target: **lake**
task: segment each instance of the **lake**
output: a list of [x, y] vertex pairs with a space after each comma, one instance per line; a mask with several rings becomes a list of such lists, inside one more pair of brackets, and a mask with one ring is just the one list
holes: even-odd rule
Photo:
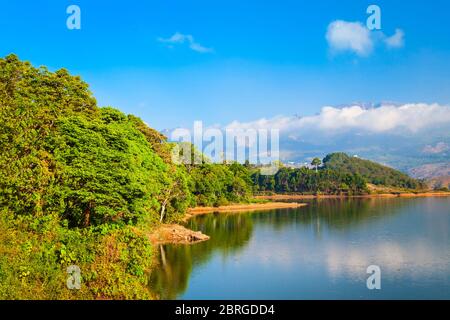
[[[209, 241], [193, 245], [165, 245], [158, 248], [160, 265], [151, 275], [151, 288], [164, 299], [450, 299], [450, 198], [341, 199], [310, 200], [307, 207], [259, 212], [232, 214], [210, 214], [193, 218], [186, 225], [193, 230], [199, 230], [212, 237]], [[366, 283], [368, 277], [367, 268], [372, 265], [379, 266], [381, 271], [381, 290], [368, 290]]]

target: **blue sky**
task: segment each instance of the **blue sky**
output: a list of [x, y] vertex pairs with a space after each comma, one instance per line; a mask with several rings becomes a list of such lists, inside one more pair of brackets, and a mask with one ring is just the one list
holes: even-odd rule
[[[190, 127], [194, 120], [201, 120], [210, 125], [218, 123], [224, 125], [236, 120], [247, 122], [266, 117], [316, 114], [325, 106], [347, 105], [356, 102], [437, 103], [441, 105], [450, 105], [450, 26], [448, 21], [449, 1], [370, 1], [354, 0], [332, 1], [210, 1], [101, 1], [81, 0], [59, 1], [3, 1], [0, 13], [0, 56], [13, 52], [36, 65], [45, 65], [53, 69], [64, 67], [81, 76], [89, 83], [100, 105], [110, 105], [141, 117], [152, 126], [159, 129], [181, 126]], [[392, 36], [400, 28], [404, 34], [404, 42], [396, 48], [388, 48], [379, 36], [374, 35], [373, 48], [369, 54], [362, 56], [351, 50], [335, 52], [326, 37], [328, 28], [333, 21], [360, 22], [364, 25], [367, 18], [366, 9], [371, 4], [378, 4], [382, 13], [382, 32], [385, 38]], [[66, 8], [73, 3], [81, 8], [81, 30], [69, 30], [66, 26]], [[177, 32], [184, 36], [184, 41], [168, 41]], [[207, 50], [192, 50], [192, 43]]]

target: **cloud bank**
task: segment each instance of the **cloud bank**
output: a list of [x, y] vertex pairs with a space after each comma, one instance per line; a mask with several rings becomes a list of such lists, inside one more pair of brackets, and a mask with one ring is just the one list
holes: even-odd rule
[[357, 130], [372, 133], [385, 133], [406, 132], [413, 133], [443, 125], [450, 125], [450, 107], [437, 104], [418, 104], [406, 104], [402, 105], [384, 104], [377, 107], [367, 108], [357, 105], [352, 105], [339, 108], [329, 106], [323, 107], [320, 113], [316, 115], [301, 117], [292, 116], [288, 117], [279, 116], [271, 119], [261, 119], [251, 122], [244, 123], [236, 121], [229, 124], [226, 128], [243, 129], [278, 129], [283, 133], [321, 131], [332, 134], [337, 132], [341, 132]]
[[225, 129], [242, 130], [255, 129], [280, 130], [280, 156], [283, 161], [303, 162], [317, 156], [323, 156], [329, 153], [340, 151], [356, 155], [404, 170], [427, 163], [450, 161], [445, 151], [450, 144], [450, 107], [438, 104], [410, 103], [401, 105], [384, 104], [374, 107], [366, 107], [359, 105], [348, 105], [340, 108], [328, 106], [324, 107], [318, 114], [309, 116], [279, 116], [268, 119], [264, 118], [249, 122], [234, 121], [227, 125]]

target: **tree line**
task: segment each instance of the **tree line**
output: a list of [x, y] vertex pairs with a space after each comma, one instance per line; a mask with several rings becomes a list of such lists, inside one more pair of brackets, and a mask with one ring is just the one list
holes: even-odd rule
[[257, 171], [252, 174], [252, 180], [255, 186], [255, 190], [259, 192], [290, 193], [315, 194], [352, 195], [357, 195], [367, 193], [366, 180], [358, 174], [344, 174], [337, 171], [328, 169], [314, 170], [304, 167], [302, 168], [282, 168], [273, 176], [263, 176]]

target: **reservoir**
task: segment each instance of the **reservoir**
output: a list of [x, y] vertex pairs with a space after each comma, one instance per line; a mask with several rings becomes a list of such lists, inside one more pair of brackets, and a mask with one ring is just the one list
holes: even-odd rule
[[[158, 247], [159, 266], [150, 276], [151, 289], [163, 299], [450, 299], [450, 197], [437, 198], [341, 199], [305, 200], [308, 206], [299, 208], [245, 213], [225, 213], [197, 216], [187, 222], [187, 227], [201, 231], [212, 238], [208, 241], [193, 245], [167, 245]], [[368, 277], [367, 268], [374, 265], [379, 266], [381, 273], [381, 290], [368, 290], [366, 283]]]

